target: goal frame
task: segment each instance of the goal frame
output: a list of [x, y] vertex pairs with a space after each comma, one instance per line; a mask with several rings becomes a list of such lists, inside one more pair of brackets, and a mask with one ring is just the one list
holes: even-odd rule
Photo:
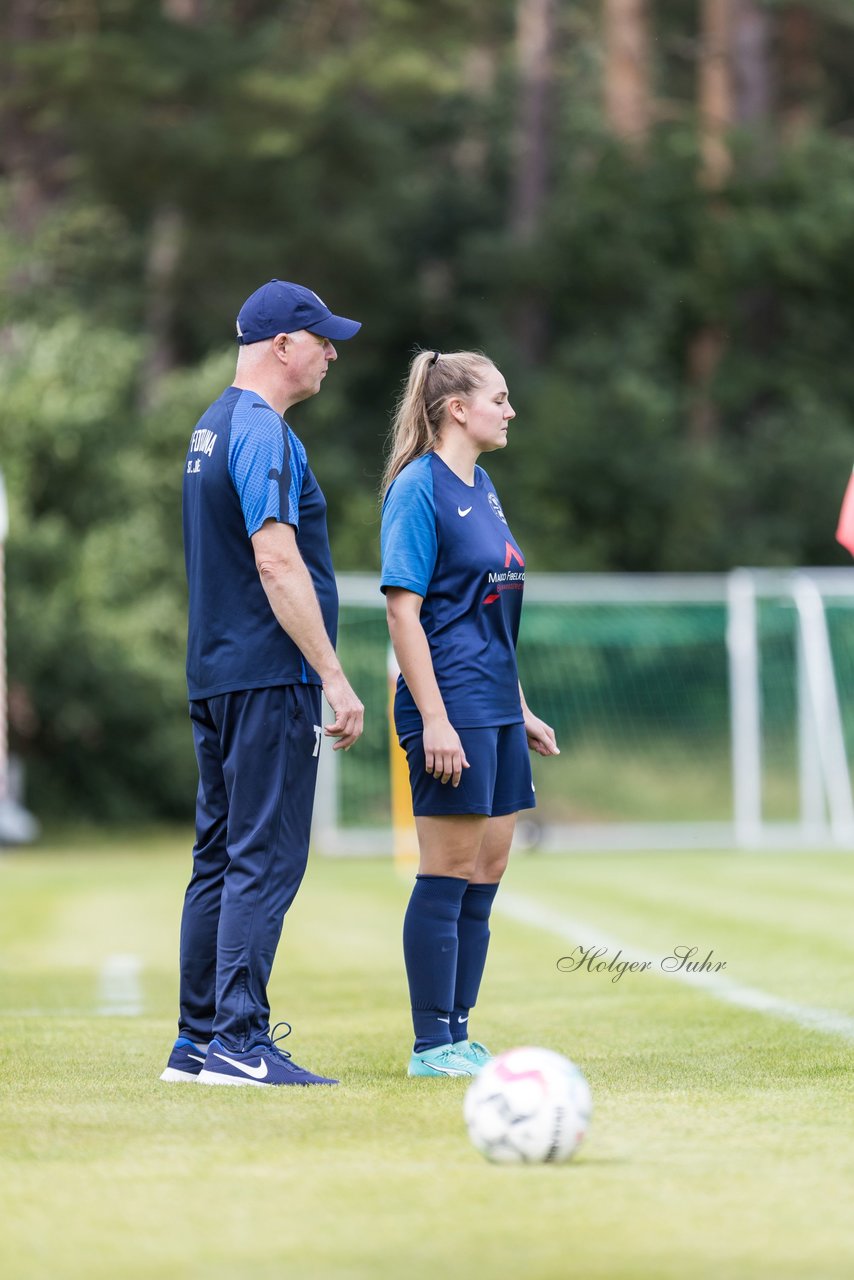
[[[738, 568], [727, 574], [538, 574], [526, 584], [526, 601], [539, 604], [582, 605], [715, 604], [725, 606], [733, 811], [729, 822], [610, 822], [598, 824], [520, 824], [519, 844], [547, 852], [672, 849], [775, 849], [798, 848], [854, 849], [854, 809], [838, 687], [826, 617], [825, 600], [854, 600], [854, 568], [797, 568], [777, 570]], [[762, 670], [758, 607], [764, 598], [790, 601], [796, 615], [797, 661], [793, 675], [797, 691], [798, 819], [791, 822], [770, 822], [763, 813]], [[402, 838], [391, 822], [384, 828], [345, 828], [339, 823], [337, 798], [339, 759], [327, 741], [321, 751], [314, 842], [321, 852], [333, 854], [390, 854]], [[341, 606], [384, 608], [377, 576], [370, 574], [341, 574], [338, 579]]]

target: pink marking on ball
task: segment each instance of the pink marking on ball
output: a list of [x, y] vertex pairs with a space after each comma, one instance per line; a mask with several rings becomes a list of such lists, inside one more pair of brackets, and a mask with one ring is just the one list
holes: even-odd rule
[[527, 1079], [534, 1080], [544, 1089], [546, 1087], [544, 1078], [541, 1072], [536, 1069], [528, 1069], [524, 1071], [515, 1071], [503, 1061], [498, 1061], [495, 1065], [495, 1073], [502, 1081], [509, 1082], [519, 1081]]

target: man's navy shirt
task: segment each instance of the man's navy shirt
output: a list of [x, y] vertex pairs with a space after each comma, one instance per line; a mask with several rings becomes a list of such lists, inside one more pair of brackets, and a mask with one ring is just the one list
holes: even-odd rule
[[[408, 464], [390, 485], [382, 508], [382, 590], [399, 586], [423, 597], [420, 619], [429, 642], [434, 671], [450, 722], [457, 728], [500, 725], [522, 721], [515, 648], [518, 635], [525, 574], [524, 558], [509, 529], [491, 481], [483, 468], [476, 467], [473, 487], [466, 484], [432, 451]], [[395, 722], [399, 736], [422, 729], [422, 720], [410, 692], [401, 676], [395, 699]]]
[[250, 539], [269, 518], [295, 526], [297, 545], [313, 581], [330, 642], [336, 642], [338, 600], [326, 525], [326, 501], [308, 465], [304, 446], [279, 415], [256, 392], [230, 387], [207, 410], [194, 429], [187, 454], [183, 484], [184, 547], [189, 591], [187, 678], [191, 701], [233, 691], [296, 683], [322, 683], [276, 619], [260, 580]]

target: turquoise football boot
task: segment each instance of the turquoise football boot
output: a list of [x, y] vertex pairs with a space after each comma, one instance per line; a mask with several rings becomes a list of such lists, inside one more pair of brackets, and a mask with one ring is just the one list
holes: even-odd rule
[[456, 1042], [452, 1047], [458, 1055], [465, 1058], [475, 1066], [477, 1074], [493, 1056], [481, 1042], [467, 1040]]
[[448, 1044], [417, 1053], [413, 1052], [409, 1062], [407, 1074], [411, 1077], [464, 1077], [476, 1075], [480, 1068], [468, 1057], [458, 1053], [456, 1045]]

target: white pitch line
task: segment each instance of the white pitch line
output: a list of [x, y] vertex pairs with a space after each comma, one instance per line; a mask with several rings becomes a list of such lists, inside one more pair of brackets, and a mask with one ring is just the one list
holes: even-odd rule
[[661, 969], [661, 958], [646, 954], [582, 921], [575, 920], [514, 892], [502, 891], [496, 898], [495, 907], [500, 913], [518, 922], [552, 933], [577, 947], [592, 948], [604, 947], [609, 955], [601, 957], [610, 961], [621, 951], [621, 958], [631, 962], [647, 962], [658, 975], [704, 990], [718, 1000], [793, 1023], [804, 1029], [820, 1031], [854, 1043], [854, 1018], [836, 1011], [791, 1002], [759, 989], [741, 985], [722, 973], [677, 971], [671, 972]]
[[30, 1007], [31, 1008], [0, 1008], [0, 1019], [29, 1018], [36, 1018], [45, 1020], [58, 1018], [69, 1019], [87, 1018], [91, 1016], [91, 1010], [87, 1008], [50, 1008], [50, 1009]]

